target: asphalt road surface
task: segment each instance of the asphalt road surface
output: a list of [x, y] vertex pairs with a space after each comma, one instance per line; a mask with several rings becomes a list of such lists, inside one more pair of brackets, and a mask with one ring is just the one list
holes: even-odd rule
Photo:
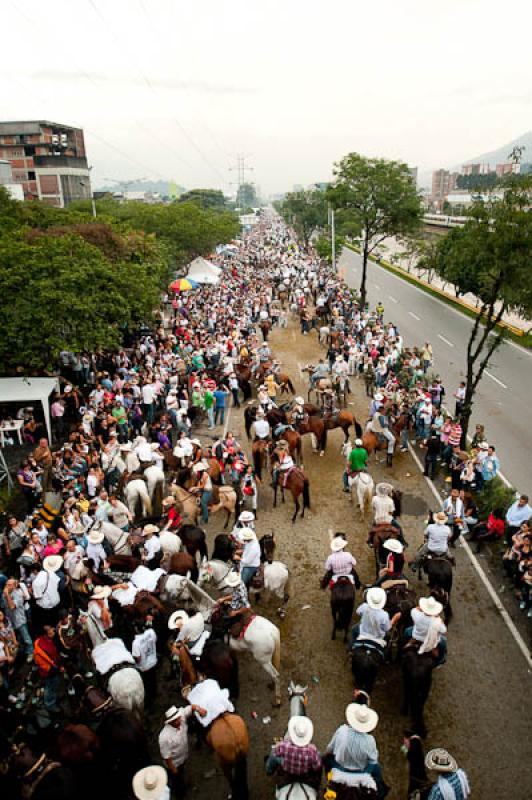
[[[425, 341], [430, 341], [434, 351], [434, 369], [440, 376], [446, 389], [448, 407], [454, 411], [453, 394], [464, 376], [466, 365], [466, 347], [473, 321], [468, 317], [370, 261], [368, 268], [368, 300], [373, 305], [381, 301], [385, 308], [385, 319], [395, 322], [409, 345], [423, 345]], [[505, 343], [495, 355], [485, 373], [475, 398], [473, 423], [484, 423], [490, 443], [495, 444], [501, 463], [501, 469], [506, 478], [521, 491], [531, 493], [528, 448], [531, 441], [528, 404], [532, 395], [532, 353], [512, 343]], [[361, 256], [345, 247], [339, 261], [339, 269], [350, 287], [358, 289], [361, 275]]]

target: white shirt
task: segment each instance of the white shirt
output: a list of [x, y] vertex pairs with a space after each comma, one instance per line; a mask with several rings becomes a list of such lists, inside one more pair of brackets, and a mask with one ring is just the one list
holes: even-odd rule
[[240, 563], [241, 567], [260, 567], [260, 546], [258, 541], [255, 539], [245, 543]]
[[377, 495], [372, 500], [372, 507], [374, 514], [375, 523], [388, 523], [392, 521], [394, 510], [394, 502], [389, 496], [383, 497]]
[[200, 717], [196, 712], [196, 716], [202, 727], [207, 727], [218, 717], [228, 711], [233, 713], [234, 707], [229, 698], [229, 693], [228, 689], [221, 689], [217, 681], [213, 679], [206, 679], [193, 687], [188, 696], [188, 702], [192, 705], [196, 705], [208, 711], [205, 717]]
[[149, 628], [141, 633], [136, 635], [133, 641], [132, 648], [132, 654], [136, 661], [138, 668], [142, 671], [146, 671], [152, 668], [156, 665], [157, 661], [156, 643], [157, 639], [155, 631], [151, 628]]
[[134, 451], [137, 455], [140, 461], [147, 462], [153, 462], [153, 452], [149, 443], [144, 443], [137, 446]]
[[192, 713], [192, 708], [190, 706], [180, 709], [181, 724], [178, 730], [169, 724], [165, 724], [159, 735], [159, 748], [161, 756], [163, 760], [170, 759], [176, 767], [181, 766], [187, 759], [189, 754], [188, 737], [188, 720]]
[[60, 599], [58, 588], [60, 580], [55, 572], [48, 572], [42, 569], [34, 579], [32, 586], [33, 596], [38, 606], [43, 609], [50, 609], [59, 605]]
[[147, 384], [142, 387], [141, 393], [142, 391], [142, 400], [144, 404], [152, 404], [154, 400], [156, 393], [153, 384]]
[[257, 419], [254, 423], [255, 433], [256, 437], [263, 439], [268, 437], [270, 434], [270, 426], [267, 420], [261, 419]]
[[155, 555], [161, 551], [161, 546], [160, 541], [158, 536], [152, 536], [144, 540], [143, 547], [147, 560], [152, 559]]
[[425, 531], [425, 535], [427, 536], [427, 545], [429, 550], [435, 554], [440, 555], [447, 552], [448, 548], [448, 543], [451, 536], [452, 532], [449, 526], [445, 524], [431, 523], [433, 524], [428, 525]]

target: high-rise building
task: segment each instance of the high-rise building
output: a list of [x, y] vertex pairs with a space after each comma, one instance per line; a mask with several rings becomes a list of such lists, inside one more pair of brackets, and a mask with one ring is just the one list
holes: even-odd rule
[[441, 209], [444, 201], [448, 194], [455, 189], [458, 174], [454, 172], [452, 173], [444, 169], [440, 169], [432, 173], [432, 184], [431, 201], [433, 206], [438, 209]]
[[11, 165], [14, 183], [22, 185], [25, 199], [30, 200], [37, 199], [54, 206], [65, 207], [72, 201], [91, 197], [90, 174], [87, 163], [83, 130], [66, 125], [45, 121], [28, 121], [0, 122], [0, 158], [9, 161]]
[[475, 163], [473, 164], [467, 164], [462, 167], [461, 174], [466, 176], [471, 175], [487, 175], [490, 171], [490, 163]]
[[501, 178], [507, 175], [512, 174], [519, 174], [521, 170], [521, 164], [513, 162], [504, 162], [506, 163], [496, 164], [496, 173], [497, 177]]

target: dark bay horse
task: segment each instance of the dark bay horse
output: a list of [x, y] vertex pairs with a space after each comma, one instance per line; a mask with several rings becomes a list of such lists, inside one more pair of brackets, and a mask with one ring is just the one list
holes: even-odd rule
[[255, 474], [259, 480], [262, 480], [262, 472], [266, 465], [269, 452], [269, 441], [266, 439], [258, 439], [253, 442], [251, 450], [252, 456], [253, 467]]
[[323, 417], [327, 430], [332, 430], [337, 428], [341, 428], [344, 434], [344, 440], [346, 443], [349, 439], [349, 428], [353, 425], [357, 437], [362, 436], [362, 428], [360, 424], [356, 419], [355, 415], [351, 412], [346, 410], [342, 410], [332, 415]]
[[438, 558], [433, 557], [425, 560], [423, 567], [428, 577], [428, 582], [432, 595], [444, 605], [444, 620], [447, 625], [452, 615], [451, 596], [451, 592], [453, 584], [453, 567], [450, 561], [444, 557]]
[[[310, 507], [310, 501], [309, 480], [300, 468], [295, 467], [290, 470], [286, 476], [280, 475], [277, 481], [274, 482], [274, 500], [273, 507], [275, 508], [277, 504], [277, 493], [279, 486], [279, 482], [284, 483], [281, 487], [282, 499], [283, 504], [285, 500], [285, 491], [290, 491], [294, 501], [295, 509], [292, 518], [292, 523], [294, 523], [301, 508], [301, 516], [303, 519], [305, 510]], [[272, 464], [279, 461], [278, 455], [275, 450], [272, 456]], [[303, 499], [302, 508], [299, 502], [299, 498], [302, 494]]]
[[384, 660], [384, 654], [382, 649], [364, 640], [359, 640], [351, 651], [351, 667], [355, 685], [355, 688], [371, 694], [380, 667]]
[[407, 715], [410, 711], [412, 720], [414, 732], [425, 738], [427, 732], [424, 720], [424, 708], [430, 692], [432, 681], [432, 674], [436, 661], [431, 653], [419, 654], [416, 648], [405, 648], [402, 654], [403, 700], [400, 713]]
[[349, 577], [339, 577], [333, 584], [330, 590], [330, 603], [333, 622], [333, 627], [331, 639], [336, 640], [336, 630], [344, 630], [343, 642], [346, 643], [354, 608], [355, 596], [355, 588], [354, 584]]

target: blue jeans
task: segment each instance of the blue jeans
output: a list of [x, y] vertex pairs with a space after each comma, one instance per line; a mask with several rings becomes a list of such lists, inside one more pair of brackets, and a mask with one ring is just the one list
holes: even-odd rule
[[203, 491], [201, 495], [201, 500], [200, 502], [202, 514], [202, 522], [206, 524], [209, 519], [208, 505], [212, 497], [212, 491]]
[[47, 710], [57, 710], [58, 706], [58, 694], [60, 679], [60, 673], [55, 672], [44, 680], [44, 705]]
[[24, 649], [24, 653], [28, 656], [33, 655], [33, 642], [31, 636], [29, 632], [28, 626], [26, 623], [15, 629], [16, 635], [20, 645]]
[[223, 425], [225, 420], [225, 406], [217, 406], [215, 412], [215, 425], [219, 425], [217, 424]]
[[[438, 655], [435, 667], [445, 663], [446, 659], [447, 649], [447, 641], [446, 637], [442, 635], [439, 642], [438, 647]], [[412, 638], [413, 626], [410, 626], [405, 629], [404, 634], [406, 642], [411, 638]]]
[[215, 419], [214, 415], [215, 415], [214, 407], [211, 406], [211, 407], [207, 409], [208, 425], [209, 429], [210, 428], [214, 427], [215, 423]]
[[243, 566], [241, 570], [240, 574], [242, 582], [247, 588], [250, 584], [253, 577], [257, 571], [258, 567]]

